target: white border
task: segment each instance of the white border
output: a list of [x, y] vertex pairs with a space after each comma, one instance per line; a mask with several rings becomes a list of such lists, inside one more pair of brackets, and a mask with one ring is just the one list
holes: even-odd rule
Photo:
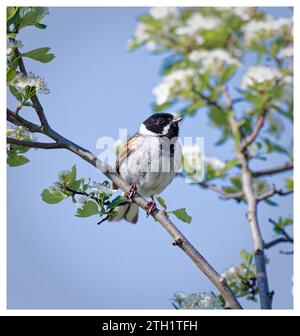
[[[35, 316], [50, 315], [73, 316], [86, 315], [97, 316], [101, 315], [106, 316], [119, 315], [132, 316], [153, 316], [157, 315], [166, 316], [203, 316], [207, 315], [224, 316], [236, 315], [238, 316], [247, 315], [251, 316], [256, 315], [274, 316], [295, 315], [299, 316], [300, 310], [299, 262], [294, 264], [294, 310], [274, 310], [270, 311], [252, 310], [237, 311], [219, 310], [210, 311], [208, 310], [117, 310], [91, 310], [87, 309], [57, 310], [18, 310], [6, 309], [6, 202], [6, 164], [5, 141], [5, 129], [6, 123], [4, 120], [5, 116], [6, 100], [1, 99], [1, 115], [3, 119], [0, 124], [1, 130], [1, 172], [2, 186], [0, 202], [2, 218], [0, 228], [0, 315], [14, 315]], [[0, 5], [1, 41], [1, 50], [4, 51], [0, 61], [1, 77], [0, 83], [2, 92], [6, 92], [6, 75], [4, 70], [6, 67], [6, 30], [5, 24], [6, 20], [6, 11], [5, 7], [9, 5], [18, 6], [46, 6], [51, 7], [55, 6], [60, 7], [67, 6], [102, 7], [119, 7], [166, 6], [201, 6], [201, 1], [191, 0], [180, 1], [162, 0], [146, 0], [142, 1], [134, 0], [118, 1], [114, 0], [106, 1], [94, 0], [76, 1], [64, 1], [60, 0], [42, 1], [31, 0], [30, 2], [17, 0], [14, 1], [2, 0]], [[298, 46], [299, 28], [298, 23], [300, 19], [298, 5], [299, 1], [293, 0], [282, 2], [282, 0], [274, 0], [270, 1], [266, 0], [255, 1], [243, 0], [243, 6], [260, 6], [285, 7], [289, 6], [294, 7], [295, 46]], [[238, 5], [237, 1], [231, 1], [223, 0], [219, 1], [211, 0], [209, 6], [234, 6]], [[299, 235], [299, 216], [298, 212], [294, 212], [295, 220], [294, 233], [297, 242]], [[299, 64], [298, 49], [297, 47], [294, 48], [295, 74], [300, 74]], [[294, 149], [299, 143], [299, 133], [294, 131]], [[298, 250], [295, 244], [294, 253], [294, 260], [300, 260]], [[295, 190], [299, 190], [299, 178], [295, 173]], [[295, 112], [295, 125], [300, 125], [299, 115]], [[294, 99], [295, 104], [294, 111], [299, 111], [299, 104], [297, 99]], [[298, 83], [297, 76], [295, 76], [295, 88], [294, 92], [298, 92]], [[295, 167], [298, 167], [299, 159], [299, 155], [294, 157], [295, 163]], [[295, 192], [294, 199], [297, 201], [298, 192]]]

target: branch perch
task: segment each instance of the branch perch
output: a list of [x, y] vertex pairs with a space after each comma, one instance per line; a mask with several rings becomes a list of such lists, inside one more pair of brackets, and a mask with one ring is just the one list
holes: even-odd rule
[[[187, 239], [170, 220], [163, 211], [156, 209], [152, 215], [164, 228], [172, 237], [175, 241], [179, 241], [182, 243], [178, 245], [192, 260], [196, 265], [211, 281], [219, 290], [225, 301], [228, 308], [235, 309], [240, 309], [242, 308], [227, 283], [222, 280], [221, 277], [208, 262]], [[39, 129], [39, 132], [44, 134], [53, 139], [60, 148], [64, 148], [69, 150], [97, 168], [108, 178], [121, 189], [126, 193], [130, 190], [130, 185], [119, 176], [111, 167], [99, 160], [97, 158], [94, 154], [65, 138], [53, 130], [49, 125], [40, 129], [38, 125], [30, 123], [25, 120], [25, 122], [23, 126], [31, 128], [35, 130]], [[133, 200], [137, 205], [147, 211], [148, 202], [144, 198], [137, 194]], [[18, 116], [14, 118], [12, 117], [13, 113], [11, 110], [7, 109], [9, 121], [17, 120], [16, 121], [18, 125], [22, 125], [22, 121], [24, 119]]]
[[[46, 135], [55, 141], [56, 148], [64, 148], [74, 153], [95, 167], [99, 170], [116, 185], [126, 193], [130, 190], [130, 185], [124, 180], [108, 165], [101, 161], [91, 152], [67, 139], [52, 129], [47, 120], [42, 106], [38, 98], [35, 94], [31, 99], [34, 108], [41, 122], [41, 127], [21, 117], [7, 108], [7, 120], [17, 125], [21, 125], [33, 132], [38, 132]], [[171, 236], [175, 242], [181, 241], [178, 245], [197, 266], [210, 280], [216, 287], [224, 298], [227, 308], [234, 309], [242, 309], [242, 308], [231, 289], [228, 285], [208, 262], [169, 219], [164, 211], [155, 209], [152, 215], [163, 227]], [[138, 194], [134, 196], [133, 201], [139, 206], [147, 212], [148, 202]], [[16, 47], [15, 52], [18, 59], [19, 70], [25, 75], [27, 74], [25, 66], [20, 53]], [[47, 146], [55, 146], [52, 144]]]

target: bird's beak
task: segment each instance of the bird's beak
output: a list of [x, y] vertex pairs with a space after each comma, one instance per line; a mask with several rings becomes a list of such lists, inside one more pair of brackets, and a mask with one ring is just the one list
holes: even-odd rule
[[178, 116], [174, 118], [173, 122], [176, 124], [177, 124], [184, 119], [182, 118], [184, 117], [180, 117]]

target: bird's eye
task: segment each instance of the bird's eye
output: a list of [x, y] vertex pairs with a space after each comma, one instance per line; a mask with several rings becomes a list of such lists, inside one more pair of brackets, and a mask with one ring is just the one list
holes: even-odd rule
[[162, 124], [164, 122], [163, 118], [158, 118], [157, 121], [158, 124]]

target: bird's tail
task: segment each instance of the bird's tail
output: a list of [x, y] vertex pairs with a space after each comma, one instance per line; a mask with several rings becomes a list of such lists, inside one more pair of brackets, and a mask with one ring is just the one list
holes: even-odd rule
[[127, 220], [126, 221], [134, 224], [137, 223], [138, 217], [138, 210], [139, 208], [136, 203], [128, 203], [128, 204], [117, 206], [114, 210], [118, 212], [118, 214], [109, 220], [112, 221], [119, 221], [123, 219]]

